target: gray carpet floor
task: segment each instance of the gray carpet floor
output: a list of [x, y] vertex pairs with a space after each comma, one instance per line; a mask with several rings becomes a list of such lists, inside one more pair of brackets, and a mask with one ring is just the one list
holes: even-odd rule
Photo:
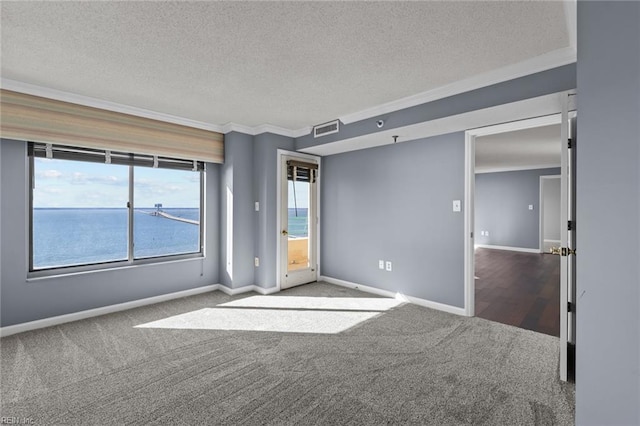
[[[297, 424], [340, 425], [348, 424], [521, 425], [574, 424], [574, 387], [557, 380], [558, 340], [553, 337], [477, 318], [465, 318], [409, 304], [376, 309], [365, 301], [375, 296], [321, 282], [291, 289], [267, 298], [290, 297], [339, 298], [335, 309], [325, 303], [306, 305], [267, 303], [271, 316], [260, 317], [260, 311], [244, 305], [241, 301], [256, 294], [228, 296], [218, 291], [2, 338], [0, 342], [1, 394], [0, 416], [33, 419], [34, 424], [71, 424], [94, 425], [145, 424], [199, 425], [210, 424]], [[343, 314], [371, 310], [370, 315], [340, 332], [295, 332], [295, 323], [288, 331], [269, 331], [274, 312], [304, 316], [304, 312], [322, 311], [323, 321], [331, 321], [331, 313]], [[225, 309], [236, 315], [244, 308], [246, 330], [218, 330], [216, 315], [192, 329], [189, 320], [195, 311], [207, 316], [210, 308]], [[156, 324], [173, 317], [172, 328], [152, 328], [140, 325]], [[356, 298], [362, 298], [363, 307], [359, 307]], [[217, 308], [234, 300], [230, 307]], [[310, 316], [311, 323], [320, 319]]]

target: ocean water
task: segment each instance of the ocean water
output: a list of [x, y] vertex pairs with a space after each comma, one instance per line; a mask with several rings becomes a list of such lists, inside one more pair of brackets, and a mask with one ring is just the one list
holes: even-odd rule
[[294, 237], [308, 237], [308, 208], [288, 208], [288, 228], [289, 236]]
[[[128, 209], [39, 209], [35, 208], [33, 214], [33, 261], [35, 269], [115, 261], [127, 259], [128, 235]], [[134, 217], [134, 258], [141, 258], [177, 254], [193, 253], [199, 251], [199, 226], [143, 213], [152, 212], [153, 208], [135, 210]], [[199, 209], [178, 209], [166, 208], [162, 210], [174, 216], [188, 219], [199, 220]]]
[[[103, 208], [95, 209], [43, 209], [35, 208], [33, 214], [33, 244], [34, 268], [38, 269], [126, 260], [128, 244], [128, 210]], [[134, 213], [134, 258], [143, 258], [167, 255], [193, 253], [199, 251], [199, 226], [147, 214], [155, 210], [152, 208], [139, 208]], [[289, 209], [289, 234], [293, 237], [306, 237], [308, 233], [308, 208]], [[198, 221], [200, 214], [199, 209], [186, 209], [164, 208], [163, 211], [174, 216]]]

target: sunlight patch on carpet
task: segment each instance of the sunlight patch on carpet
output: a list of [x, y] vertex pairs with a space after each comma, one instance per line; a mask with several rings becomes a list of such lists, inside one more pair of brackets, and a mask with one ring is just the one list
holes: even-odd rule
[[297, 333], [337, 334], [380, 314], [380, 312], [372, 312], [360, 311], [354, 312], [281, 309], [240, 309], [218, 308], [205, 308], [198, 310], [135, 326], [135, 328], [176, 329], [211, 330], [257, 331]]
[[223, 307], [264, 308], [297, 309], [322, 310], [366, 311], [386, 311], [402, 304], [403, 302], [399, 300], [388, 298], [370, 298], [348, 297], [316, 297], [294, 296], [252, 296], [217, 305]]

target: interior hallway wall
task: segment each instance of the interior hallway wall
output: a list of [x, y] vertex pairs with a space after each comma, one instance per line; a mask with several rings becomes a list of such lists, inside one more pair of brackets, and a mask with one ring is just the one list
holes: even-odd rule
[[[488, 245], [530, 249], [539, 249], [540, 187], [540, 176], [560, 174], [560, 168], [525, 170], [490, 173], [480, 173], [475, 175], [475, 244]], [[530, 204], [534, 209], [529, 210]]]
[[560, 229], [560, 218], [561, 210], [560, 206], [561, 196], [561, 178], [556, 178], [542, 179], [543, 189], [542, 188], [543, 197], [543, 236], [544, 252], [548, 252], [551, 246], [558, 246], [558, 242], [561, 238]]

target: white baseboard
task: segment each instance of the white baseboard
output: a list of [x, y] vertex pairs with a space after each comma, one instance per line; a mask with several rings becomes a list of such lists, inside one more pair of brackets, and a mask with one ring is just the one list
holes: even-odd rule
[[228, 295], [235, 295], [248, 292], [255, 292], [265, 295], [271, 294], [278, 291], [277, 287], [264, 288], [253, 285], [245, 286], [233, 289], [220, 284], [214, 284], [201, 287], [127, 302], [81, 311], [37, 320], [4, 327], [0, 327], [0, 337], [8, 336], [19, 333], [52, 326], [131, 309], [139, 307], [176, 299], [200, 294], [212, 291], [219, 290]]
[[376, 288], [338, 279], [325, 276], [320, 276], [317, 281], [323, 281], [332, 284], [348, 288], [360, 290], [369, 293], [378, 295], [384, 297], [392, 298], [396, 298], [396, 293], [386, 290]]
[[332, 284], [348, 288], [355, 289], [365, 292], [395, 299], [411, 303], [429, 308], [454, 314], [462, 316], [466, 316], [465, 309], [445, 304], [402, 294], [403, 293], [394, 292], [351, 282], [325, 276], [320, 276], [317, 281], [323, 281]]
[[223, 292], [228, 295], [235, 295], [250, 292], [256, 292], [263, 295], [267, 295], [272, 294], [279, 291], [277, 287], [264, 288], [254, 285], [249, 285], [236, 288], [229, 288], [221, 284], [219, 289]]
[[539, 249], [525, 248], [506, 246], [491, 245], [481, 244], [475, 244], [475, 248], [483, 248], [501, 250], [513, 251], [530, 253], [534, 253], [538, 254], [543, 252]]
[[[217, 290], [221, 291], [228, 295], [236, 295], [249, 292], [256, 292], [263, 295], [273, 294], [279, 291], [277, 287], [264, 288], [254, 285], [250, 285], [237, 288], [232, 288], [219, 284], [215, 284], [206, 286], [122, 303], [71, 313], [13, 325], [0, 328], [0, 337], [9, 336], [15, 334], [62, 324], [117, 312], [176, 299], [195, 295]], [[392, 298], [438, 310], [464, 316], [464, 309], [401, 294], [389, 291], [320, 275], [318, 281], [324, 281], [328, 283], [358, 290], [380, 296]]]
[[220, 289], [225, 287], [218, 284], [214, 284], [201, 287], [137, 300], [97, 308], [66, 314], [42, 319], [18, 324], [4, 327], [0, 327], [0, 337], [3, 337], [19, 333], [66, 323], [117, 312], [171, 300], [200, 294]]

